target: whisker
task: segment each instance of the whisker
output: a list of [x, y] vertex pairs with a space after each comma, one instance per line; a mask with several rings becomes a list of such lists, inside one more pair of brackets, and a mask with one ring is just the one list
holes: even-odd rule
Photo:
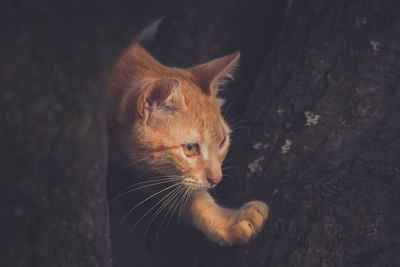
[[150, 184], [143, 185], [136, 188], [130, 189], [126, 191], [126, 189], [122, 190], [122, 192], [118, 193], [110, 202], [110, 204], [112, 204], [118, 199], [128, 194], [144, 188], [145, 188], [162, 184], [169, 183], [171, 182], [181, 180], [179, 179], [164, 179], [166, 180], [161, 180], [158, 182], [154, 182]]
[[187, 209], [188, 204], [190, 200], [190, 198], [192, 194], [193, 191], [189, 188], [188, 193], [188, 195], [186, 199], [184, 207], [184, 211], [188, 210]]
[[187, 196], [188, 192], [189, 189], [187, 188], [181, 199], [180, 204], [181, 204], [179, 209], [178, 218], [178, 222], [180, 222], [181, 214], [184, 202]]
[[137, 185], [139, 185], [145, 183], [149, 183], [161, 180], [163, 180], [159, 178], [179, 178], [176, 176], [155, 176], [157, 177], [153, 177], [142, 179], [140, 179], [145, 181], [138, 182], [130, 185], [126, 187], [116, 194], [118, 195], [131, 188]]
[[144, 203], [155, 196], [175, 186], [177, 186], [180, 184], [176, 183], [161, 190], [156, 193], [153, 194], [142, 201], [136, 205], [131, 209], [129, 211], [123, 218], [120, 223], [121, 225], [126, 219], [136, 208]]
[[241, 95], [242, 94], [237, 94], [229, 103], [225, 110], [223, 114], [224, 119], [228, 113], [228, 112], [230, 109], [232, 105]]
[[[150, 228], [154, 220], [159, 214], [168, 204], [181, 189], [181, 187], [177, 187], [172, 190], [172, 191], [168, 193], [167, 197], [168, 197], [160, 206], [150, 218], [145, 223], [147, 226], [143, 234], [144, 237]], [[156, 206], [158, 203], [155, 205]], [[150, 219], [150, 223], [149, 221]]]
[[222, 164], [223, 165], [225, 165], [231, 162], [232, 162], [232, 158], [228, 158], [224, 159], [224, 160]]
[[129, 232], [130, 234], [136, 226], [137, 225], [144, 219], [146, 215], [150, 213], [155, 207], [165, 199], [168, 195], [167, 195], [162, 198], [145, 213], [131, 228]]
[[126, 187], [117, 194], [124, 192], [122, 191], [124, 191], [129, 189], [137, 185], [159, 181], [166, 180], [163, 178], [180, 178], [177, 176], [157, 176], [148, 178], [144, 179], [140, 179], [145, 181], [138, 182], [130, 185]]
[[244, 120], [238, 120], [229, 122], [229, 126], [232, 128], [234, 128], [234, 126], [238, 125], [254, 123], [255, 121], [243, 119]]
[[158, 240], [163, 224], [165, 220], [168, 216], [168, 215], [171, 211], [174, 204], [177, 200], [179, 197], [179, 195], [180, 191], [179, 191], [175, 194], [174, 195], [169, 203], [171, 203], [173, 199], [175, 201], [171, 204], [169, 206], [167, 211], [163, 217], [163, 218], [160, 223], [160, 225], [157, 232], [156, 240]]
[[237, 132], [238, 132], [242, 130], [250, 130], [254, 128], [250, 127], [243, 126], [241, 127], [235, 127], [230, 129], [237, 134]]
[[186, 212], [187, 210], [187, 206], [191, 196], [192, 192], [193, 191], [189, 188], [188, 187], [187, 192], [186, 197], [185, 197], [183, 205], [183, 211]]
[[126, 167], [121, 170], [125, 170], [133, 166], [138, 164], [139, 163], [147, 160], [151, 158], [149, 157], [144, 157], [146, 158], [142, 158], [142, 159], [130, 162]]
[[138, 185], [146, 184], [160, 181], [171, 180], [177, 180], [181, 179], [177, 176], [159, 176], [157, 177], [153, 177], [155, 178], [148, 179], [144, 181], [138, 182], [128, 186], [121, 191], [129, 190], [127, 189], [134, 187]]
[[[172, 211], [173, 208], [176, 202], [179, 199], [181, 191], [177, 193], [174, 197], [175, 200], [173, 202], [169, 207], [160, 224], [160, 226], [158, 230], [157, 237], [158, 237], [162, 228], [162, 226], [165, 220], [168, 216], [168, 214], [172, 213], [171, 214], [172, 217], [174, 211]], [[168, 224], [169, 223], [165, 224], [168, 225]]]
[[234, 166], [225, 166], [227, 167], [222, 167], [222, 171], [228, 170], [231, 169], [240, 169], [240, 167]]
[[[179, 205], [180, 201], [177, 202], [177, 204], [175, 201], [173, 204], [175, 207], [171, 213], [171, 214], [167, 223], [168, 226], [169, 224], [170, 223], [172, 218], [176, 211]], [[177, 199], [178, 200], [180, 200], [181, 196], [182, 198], [183, 193], [182, 191], [182, 194], [179, 195]], [[175, 202], [176, 204], [175, 206]]]

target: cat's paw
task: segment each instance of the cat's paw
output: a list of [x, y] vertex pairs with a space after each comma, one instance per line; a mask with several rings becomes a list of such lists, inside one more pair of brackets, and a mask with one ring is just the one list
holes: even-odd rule
[[258, 201], [252, 201], [243, 205], [238, 212], [240, 213], [238, 219], [237, 223], [232, 225], [230, 231], [231, 236], [230, 241], [231, 239], [230, 245], [239, 244], [243, 244], [248, 243], [251, 239], [255, 238], [262, 228], [264, 224], [268, 217], [269, 209], [268, 205], [262, 202]]

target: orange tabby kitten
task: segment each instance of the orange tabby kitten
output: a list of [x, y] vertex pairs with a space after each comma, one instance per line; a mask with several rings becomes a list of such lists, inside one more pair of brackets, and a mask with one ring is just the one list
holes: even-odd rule
[[230, 129], [219, 111], [223, 101], [217, 97], [217, 91], [226, 79], [231, 77], [232, 70], [239, 57], [239, 52], [216, 59], [207, 63], [184, 69], [164, 66], [155, 59], [138, 43], [134, 43], [122, 56], [114, 68], [107, 89], [108, 114], [111, 142], [118, 142], [123, 155], [136, 164], [139, 169], [144, 172], [167, 175], [157, 180], [159, 184], [165, 183], [164, 193], [159, 195], [167, 199], [168, 194], [180, 194], [188, 198], [187, 205], [183, 214], [196, 227], [206, 235], [208, 239], [221, 245], [232, 245], [246, 243], [258, 234], [268, 216], [268, 206], [262, 202], [256, 201], [248, 202], [238, 209], [228, 209], [217, 205], [207, 190], [217, 185], [222, 179], [221, 165], [227, 153], [230, 142]]

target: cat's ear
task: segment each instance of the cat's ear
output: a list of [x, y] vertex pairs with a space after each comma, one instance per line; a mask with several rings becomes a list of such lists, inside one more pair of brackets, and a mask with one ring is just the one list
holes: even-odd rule
[[121, 102], [120, 109], [120, 115], [119, 120], [122, 122], [128, 122], [133, 120], [135, 112], [141, 120], [145, 123], [147, 120], [151, 112], [155, 112], [159, 115], [170, 115], [177, 109], [183, 106], [184, 98], [181, 89], [181, 83], [178, 79], [172, 78], [167, 78], [148, 82], [144, 84], [138, 96], [134, 94], [135, 91], [131, 89], [130, 93], [124, 96]]
[[187, 69], [192, 73], [200, 87], [207, 95], [216, 96], [220, 87], [224, 85], [227, 81], [233, 79], [233, 73], [237, 65], [240, 54], [237, 50], [235, 53], [215, 59], [206, 63], [195, 66]]
[[137, 110], [139, 117], [144, 118], [146, 121], [150, 112], [156, 112], [162, 115], [169, 115], [177, 109], [183, 105], [184, 99], [181, 89], [181, 83], [178, 79], [172, 78], [167, 78], [154, 81], [149, 83], [140, 95], [137, 101]]

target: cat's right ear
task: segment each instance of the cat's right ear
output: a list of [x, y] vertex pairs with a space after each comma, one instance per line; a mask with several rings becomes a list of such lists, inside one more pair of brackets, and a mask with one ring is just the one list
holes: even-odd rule
[[137, 99], [137, 103], [136, 107], [138, 116], [145, 123], [148, 119], [151, 112], [153, 115], [162, 116], [167, 116], [173, 114], [177, 109], [183, 105], [184, 99], [181, 89], [181, 83], [178, 79], [172, 78], [166, 78], [150, 82], [144, 86], [144, 88]]

